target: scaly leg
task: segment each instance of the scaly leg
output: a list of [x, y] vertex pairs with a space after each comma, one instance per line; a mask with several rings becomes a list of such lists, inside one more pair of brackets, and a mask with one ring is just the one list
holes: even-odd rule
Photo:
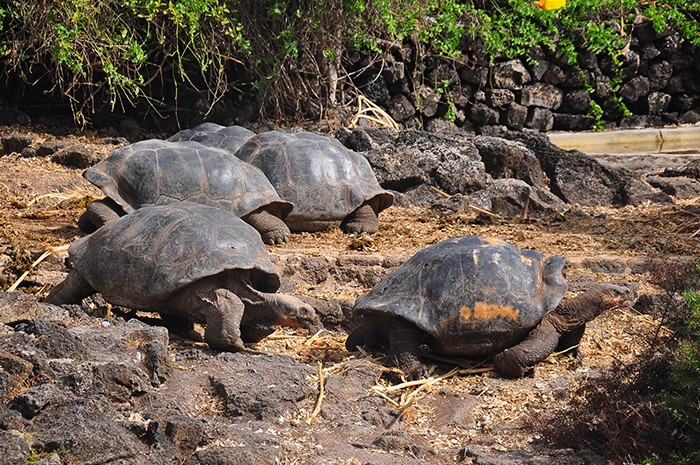
[[96, 292], [84, 279], [77, 271], [71, 270], [63, 281], [54, 287], [45, 299], [45, 302], [56, 305], [67, 304], [79, 304], [86, 297], [90, 296]]
[[290, 231], [286, 224], [278, 217], [265, 210], [258, 210], [243, 217], [242, 219], [255, 228], [260, 234], [264, 243], [272, 245], [285, 243], [289, 241]]
[[532, 330], [525, 340], [513, 347], [505, 350], [494, 357], [494, 367], [497, 373], [503, 376], [513, 378], [523, 377], [527, 369], [533, 366], [543, 360], [553, 352], [557, 346], [560, 335], [554, 324], [550, 321], [552, 315], [548, 314], [536, 328]]
[[379, 226], [379, 220], [376, 213], [370, 204], [365, 203], [349, 214], [341, 224], [340, 227], [345, 233], [351, 234], [372, 233], [377, 231]]
[[208, 296], [199, 296], [201, 300], [206, 306], [206, 326], [204, 339], [210, 347], [224, 350], [237, 351], [245, 348], [240, 336], [240, 322], [242, 318], [245, 307], [242, 301], [233, 293], [225, 289], [217, 289], [208, 293]]
[[211, 348], [236, 352], [245, 348], [240, 333], [240, 324], [245, 307], [243, 303], [236, 294], [226, 289], [213, 286], [211, 280], [204, 279], [187, 287], [176, 294], [166, 307], [171, 309], [173, 313], [192, 321], [206, 324], [204, 340]]
[[428, 376], [427, 370], [425, 366], [421, 361], [419, 355], [419, 347], [423, 334], [421, 330], [400, 318], [396, 318], [391, 326], [388, 330], [388, 336], [390, 348], [389, 355], [396, 365], [405, 373], [408, 378], [413, 380]]
[[119, 218], [124, 215], [123, 209], [109, 197], [93, 201], [87, 207], [85, 211], [78, 221], [78, 225], [81, 231], [90, 234], [105, 224]]

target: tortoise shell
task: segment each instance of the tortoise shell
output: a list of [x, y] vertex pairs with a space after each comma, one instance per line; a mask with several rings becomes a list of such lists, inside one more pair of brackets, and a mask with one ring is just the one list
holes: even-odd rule
[[207, 122], [190, 129], [186, 129], [177, 133], [166, 140], [173, 142], [179, 142], [188, 141], [199, 142], [207, 146], [226, 150], [233, 154], [251, 137], [255, 135], [255, 133], [243, 127], [235, 125], [226, 127], [215, 123]]
[[290, 203], [281, 199], [263, 173], [257, 168], [238, 159], [225, 150], [212, 148], [195, 142], [174, 142], [152, 139], [135, 143], [114, 151], [105, 159], [85, 171], [82, 176], [98, 187], [129, 214], [140, 207], [161, 205], [182, 201], [189, 201], [220, 208], [242, 217], [262, 207], [283, 219], [293, 207]]
[[339, 223], [350, 213], [367, 201], [371, 201], [376, 214], [392, 205], [394, 196], [381, 188], [366, 157], [345, 147], [336, 139], [308, 132], [289, 133], [270, 131], [251, 137], [236, 153], [237, 157], [261, 169], [282, 198], [295, 204], [294, 211], [284, 220], [292, 230], [320, 230]]
[[248, 270], [253, 286], [268, 293], [279, 289], [280, 279], [256, 230], [235, 216], [221, 209], [188, 202], [183, 202], [163, 206], [142, 208], [105, 225], [90, 235], [80, 238], [69, 246], [69, 255], [78, 273], [110, 303], [126, 307], [160, 312], [161, 307], [173, 293], [202, 278], [215, 275], [227, 270]]
[[540, 322], [545, 315], [557, 307], [568, 288], [563, 272], [565, 261], [561, 256], [545, 256], [537, 251], [520, 249], [513, 244], [494, 238], [474, 236], [464, 236], [445, 240], [422, 250], [381, 280], [369, 293], [357, 299], [353, 311], [367, 317], [380, 315], [400, 317], [415, 325], [430, 336], [430, 346], [443, 353], [464, 356], [489, 355], [511, 346], [520, 340]]

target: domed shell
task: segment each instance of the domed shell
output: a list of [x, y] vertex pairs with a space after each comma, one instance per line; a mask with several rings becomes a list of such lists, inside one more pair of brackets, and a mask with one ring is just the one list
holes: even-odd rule
[[235, 216], [218, 208], [184, 202], [160, 207], [145, 207], [105, 225], [90, 235], [80, 238], [69, 246], [69, 254], [75, 268], [93, 288], [103, 294], [106, 300], [117, 305], [145, 310], [159, 311], [160, 307], [173, 293], [202, 278], [215, 275], [227, 270], [249, 270], [254, 286], [271, 293], [279, 288], [280, 280], [257, 231]]
[[175, 142], [192, 141], [199, 142], [200, 139], [208, 134], [213, 133], [222, 129], [225, 127], [216, 123], [210, 122], [204, 122], [194, 127], [181, 130], [167, 139], [167, 141]]
[[198, 142], [210, 147], [219, 148], [226, 150], [233, 154], [251, 137], [255, 135], [255, 133], [241, 126], [234, 125], [229, 127], [207, 122], [190, 129], [186, 129], [179, 132], [167, 139], [168, 141], [175, 142], [189, 141]]
[[403, 318], [432, 336], [431, 345], [442, 353], [465, 356], [489, 355], [511, 346], [536, 326], [547, 313], [557, 307], [567, 290], [567, 284], [563, 274], [564, 258], [559, 256], [546, 257], [537, 251], [520, 249], [513, 244], [494, 238], [474, 236], [464, 236], [445, 240], [422, 250], [380, 281], [369, 293], [357, 299], [354, 311], [363, 315], [389, 315]]
[[195, 142], [174, 142], [152, 139], [135, 143], [114, 151], [105, 159], [84, 171], [83, 176], [102, 190], [128, 213], [146, 206], [156, 206], [182, 201], [189, 201], [224, 209], [240, 217], [248, 214], [259, 208], [264, 207], [282, 219], [293, 209], [290, 203], [281, 199], [263, 173], [257, 168], [240, 160], [225, 150], [212, 148]]
[[394, 196], [381, 188], [366, 158], [344, 146], [336, 139], [308, 132], [289, 133], [270, 131], [251, 137], [236, 153], [237, 157], [260, 168], [265, 174], [282, 198], [293, 203], [296, 208], [284, 221], [293, 229], [298, 225], [313, 223], [328, 226], [339, 223], [350, 213], [366, 201], [375, 199], [374, 205], [376, 214], [392, 205]]

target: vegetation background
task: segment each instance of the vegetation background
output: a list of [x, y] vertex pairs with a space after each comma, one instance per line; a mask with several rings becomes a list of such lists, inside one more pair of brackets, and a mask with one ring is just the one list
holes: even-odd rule
[[700, 44], [699, 1], [691, 0], [640, 1], [636, 0], [569, 0], [562, 9], [540, 9], [534, 0], [267, 0], [243, 1], [233, 0], [5, 0], [0, 3], [0, 62], [4, 76], [18, 86], [41, 88], [37, 105], [52, 100], [68, 106], [78, 125], [88, 125], [100, 111], [149, 113], [162, 118], [180, 115], [195, 110], [206, 114], [225, 95], [254, 100], [261, 116], [272, 118], [324, 118], [330, 111], [349, 104], [357, 95], [349, 65], [358, 51], [377, 60], [393, 45], [410, 42], [418, 70], [425, 59], [450, 61], [465, 52], [467, 44], [475, 44], [489, 60], [531, 56], [531, 50], [544, 48], [563, 54], [574, 67], [581, 52], [606, 54], [619, 64], [632, 29], [641, 17], [651, 19], [658, 32], [670, 26], [695, 45]]
[[[681, 33], [684, 39], [700, 47], [700, 2], [692, 0], [639, 1], [635, 0], [569, 0], [563, 8], [545, 10], [529, 0], [250, 0], [5, 0], [0, 3], [0, 69], [7, 85], [3, 96], [11, 106], [25, 89], [34, 89], [31, 105], [66, 107], [79, 126], [89, 126], [100, 113], [151, 115], [155, 119], [179, 118], [195, 110], [205, 115], [224, 97], [254, 102], [260, 117], [283, 121], [324, 118], [334, 111], [350, 104], [358, 95], [349, 63], [358, 52], [377, 60], [394, 44], [410, 43], [418, 64], [425, 59], [449, 61], [464, 53], [466, 43], [476, 44], [488, 60], [530, 56], [533, 49], [544, 48], [563, 54], [574, 67], [581, 52], [606, 54], [616, 63], [627, 45], [625, 38], [640, 18], [651, 19], [658, 32], [670, 26]], [[578, 425], [568, 425], [572, 437], [608, 447], [638, 463], [700, 464], [700, 270], [696, 266], [659, 270], [659, 281], [668, 291], [669, 300], [659, 321], [672, 332], [662, 332], [636, 366], [622, 368], [608, 379], [597, 381], [607, 388], [582, 407]], [[647, 409], [646, 434], [638, 429], [622, 432], [604, 425], [625, 419], [631, 399]], [[588, 417], [606, 411], [606, 419], [599, 427], [583, 429]], [[621, 395], [629, 402], [617, 403]]]

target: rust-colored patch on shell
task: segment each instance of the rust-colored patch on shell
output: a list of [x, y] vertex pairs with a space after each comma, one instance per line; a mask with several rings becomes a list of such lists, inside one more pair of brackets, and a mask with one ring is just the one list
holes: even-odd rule
[[488, 237], [483, 237], [482, 240], [486, 243], [482, 246], [484, 247], [493, 246], [501, 246], [505, 244], [505, 242], [504, 241], [500, 239], [495, 237], [487, 236]]
[[511, 306], [503, 306], [481, 302], [476, 302], [473, 309], [463, 305], [460, 309], [460, 318], [467, 320], [473, 319], [480, 320], [490, 320], [496, 318], [509, 319], [507, 320], [516, 321], [519, 315], [519, 311]]

